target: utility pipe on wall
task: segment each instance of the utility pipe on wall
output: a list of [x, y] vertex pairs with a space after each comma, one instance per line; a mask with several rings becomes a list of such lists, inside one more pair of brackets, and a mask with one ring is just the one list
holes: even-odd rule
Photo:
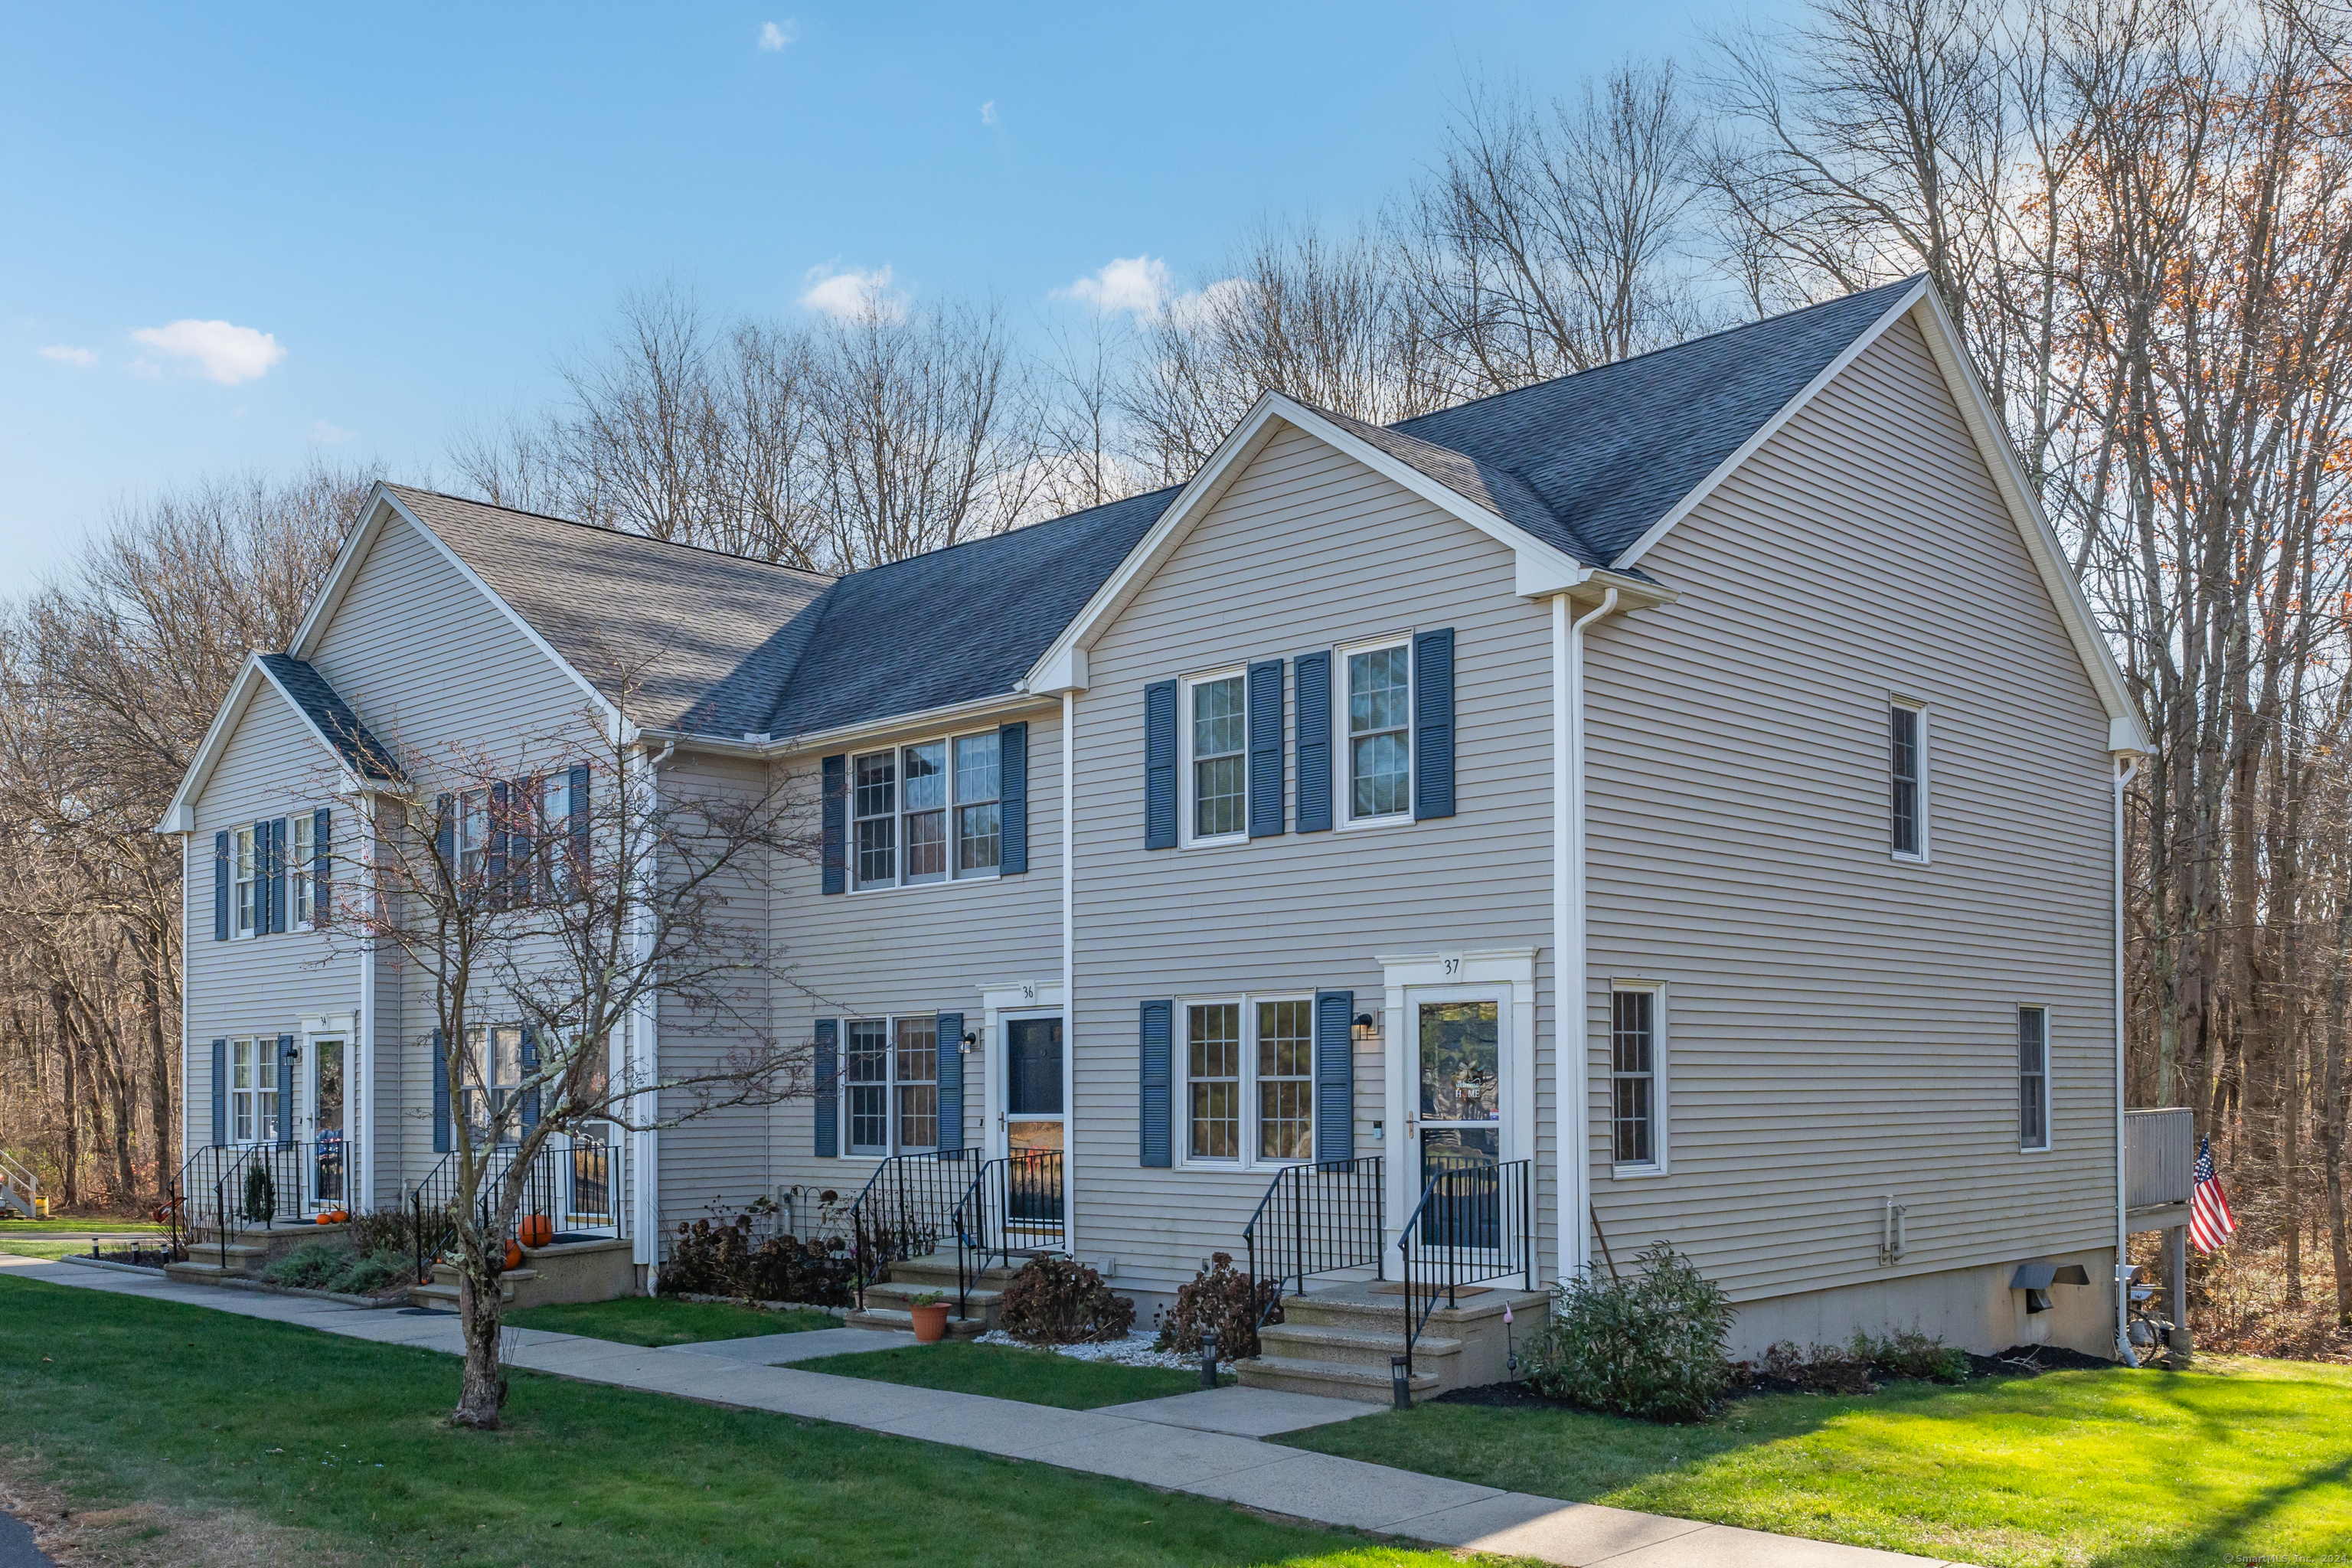
[[1595, 609], [1571, 621], [1567, 595], [1552, 597], [1554, 743], [1554, 936], [1556, 1074], [1561, 1126], [1557, 1130], [1558, 1279], [1570, 1279], [1589, 1262], [1590, 1154], [1590, 1057], [1587, 1018], [1586, 847], [1584, 797], [1584, 628], [1615, 611], [1620, 593], [1612, 586]]

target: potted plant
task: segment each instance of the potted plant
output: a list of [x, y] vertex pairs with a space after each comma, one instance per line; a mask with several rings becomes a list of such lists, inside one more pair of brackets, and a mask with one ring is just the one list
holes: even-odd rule
[[947, 1331], [947, 1307], [944, 1293], [932, 1291], [909, 1298], [909, 1310], [918, 1343], [934, 1343], [945, 1339]]

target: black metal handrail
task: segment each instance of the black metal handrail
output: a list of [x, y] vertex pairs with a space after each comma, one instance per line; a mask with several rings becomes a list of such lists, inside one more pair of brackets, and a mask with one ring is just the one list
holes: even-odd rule
[[[517, 1146], [500, 1144], [480, 1153], [485, 1164], [475, 1193], [478, 1225], [487, 1233], [506, 1181], [520, 1181], [517, 1219], [545, 1215], [555, 1237], [573, 1239], [605, 1232], [616, 1239], [627, 1237], [626, 1206], [621, 1200], [615, 1152], [608, 1142], [557, 1136], [540, 1145], [518, 1177], [515, 1171]], [[457, 1230], [458, 1154], [452, 1151], [410, 1193], [416, 1280], [429, 1283], [432, 1268], [454, 1242]]]
[[208, 1230], [225, 1271], [231, 1235], [249, 1227], [267, 1228], [283, 1220], [299, 1223], [318, 1209], [348, 1208], [355, 1149], [345, 1137], [335, 1135], [323, 1139], [236, 1145], [207, 1145], [191, 1151], [167, 1193], [169, 1221], [175, 1246], [192, 1254]]
[[1473, 1160], [1433, 1170], [1398, 1238], [1405, 1305], [1404, 1369], [1411, 1378], [1414, 1346], [1439, 1301], [1454, 1308], [1459, 1288], [1514, 1274], [1523, 1275], [1526, 1289], [1533, 1290], [1536, 1266], [1532, 1230], [1532, 1162], [1525, 1160], [1496, 1163]]
[[1064, 1184], [1065, 1163], [1062, 1150], [1022, 1151], [982, 1165], [971, 1190], [955, 1215], [961, 1249], [973, 1260], [972, 1278], [977, 1278], [1000, 1259], [1008, 1268], [1015, 1256], [1031, 1257], [1067, 1251], [1067, 1194]]
[[1286, 1285], [1303, 1293], [1307, 1278], [1340, 1269], [1378, 1267], [1385, 1243], [1384, 1162], [1381, 1156], [1288, 1165], [1277, 1173], [1244, 1230], [1249, 1279], [1273, 1283], [1258, 1320], [1261, 1326], [1276, 1321]]
[[979, 1271], [969, 1267], [971, 1240], [957, 1219], [976, 1184], [983, 1163], [977, 1150], [936, 1150], [886, 1157], [879, 1163], [847, 1213], [853, 1252], [855, 1301], [859, 1311], [865, 1310], [866, 1285], [880, 1282], [890, 1263], [936, 1254], [952, 1236], [958, 1249], [958, 1318], [965, 1317], [971, 1282]]

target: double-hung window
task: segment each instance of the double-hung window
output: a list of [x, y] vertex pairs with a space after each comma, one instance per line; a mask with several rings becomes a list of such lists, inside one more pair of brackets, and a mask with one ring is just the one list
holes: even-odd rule
[[[494, 1117], [504, 1111], [519, 1089], [522, 1075], [522, 1026], [509, 1024], [468, 1026], [467, 1077], [471, 1080], [464, 1087], [467, 1111], [477, 1140], [488, 1140]], [[510, 1122], [502, 1129], [501, 1141], [510, 1142], [518, 1139], [520, 1129]]]
[[1187, 838], [1192, 845], [1244, 839], [1247, 828], [1247, 704], [1244, 672], [1234, 670], [1193, 678], [1184, 682], [1181, 726], [1184, 736], [1189, 803]]
[[843, 1067], [844, 1119], [847, 1129], [846, 1152], [855, 1155], [877, 1156], [931, 1151], [939, 1142], [938, 1064], [940, 1045], [936, 1015], [847, 1020]]
[[2021, 1150], [2041, 1151], [2051, 1147], [2048, 1016], [2046, 1007], [2022, 1005], [2018, 1012], [2019, 1135]]
[[288, 869], [291, 903], [291, 925], [297, 930], [310, 930], [315, 922], [313, 874], [316, 858], [314, 816], [307, 813], [295, 816], [290, 822], [290, 863]]
[[1307, 1160], [1313, 1152], [1313, 1062], [1312, 1005], [1307, 998], [1237, 998], [1186, 1004], [1183, 1009], [1187, 1159], [1192, 1162], [1248, 1163]]
[[1895, 702], [1889, 707], [1890, 851], [1897, 858], [1924, 861], [1927, 857], [1927, 710], [1916, 705]]
[[455, 828], [457, 864], [456, 870], [461, 888], [479, 889], [487, 875], [490, 834], [490, 795], [485, 788], [462, 792], [459, 796]]
[[233, 936], [251, 937], [260, 930], [260, 852], [255, 828], [244, 826], [232, 833], [232, 885]]
[[1347, 723], [1345, 766], [1346, 821], [1349, 825], [1410, 818], [1412, 812], [1412, 689], [1410, 642], [1402, 640], [1381, 646], [1343, 651]]
[[559, 769], [534, 782], [531, 825], [534, 834], [531, 855], [537, 865], [526, 868], [525, 879], [548, 898], [568, 897], [575, 886], [568, 861], [572, 853], [571, 821], [572, 807], [569, 769]]
[[239, 1144], [264, 1142], [275, 1137], [278, 1096], [274, 1038], [239, 1038], [230, 1041], [230, 1081], [228, 1093], [233, 1141]]
[[994, 731], [983, 734], [939, 739], [856, 756], [852, 763], [855, 885], [859, 889], [919, 885], [998, 872], [1001, 855], [999, 739]]
[[1639, 1171], [1662, 1165], [1660, 1111], [1659, 991], [1650, 986], [1612, 987], [1611, 1003], [1612, 1163], [1616, 1167]]

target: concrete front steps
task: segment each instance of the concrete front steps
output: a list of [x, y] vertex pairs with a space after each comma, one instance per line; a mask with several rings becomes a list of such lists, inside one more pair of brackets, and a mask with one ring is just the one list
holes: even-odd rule
[[865, 1287], [866, 1310], [850, 1311], [844, 1320], [848, 1326], [881, 1330], [908, 1331], [912, 1326], [910, 1298], [933, 1291], [943, 1296], [949, 1308], [948, 1332], [950, 1339], [971, 1339], [997, 1326], [1002, 1292], [1016, 1270], [1000, 1267], [987, 1268], [962, 1292], [967, 1317], [958, 1317], [957, 1257], [954, 1253], [935, 1254], [889, 1264], [890, 1280]]
[[[1405, 1349], [1406, 1310], [1403, 1295], [1378, 1289], [1374, 1281], [1327, 1285], [1283, 1299], [1284, 1321], [1260, 1329], [1261, 1355], [1236, 1363], [1237, 1378], [1244, 1385], [1387, 1404], [1393, 1398], [1390, 1359]], [[1509, 1363], [1514, 1344], [1523, 1346], [1548, 1321], [1549, 1297], [1543, 1293], [1491, 1286], [1476, 1293], [1460, 1292], [1455, 1308], [1436, 1307], [1414, 1344], [1411, 1394], [1416, 1398], [1506, 1380], [1513, 1374]], [[1503, 1321], [1507, 1306], [1514, 1321]]]
[[215, 1283], [225, 1278], [258, 1279], [269, 1264], [305, 1245], [315, 1242], [340, 1243], [347, 1227], [341, 1224], [321, 1225], [288, 1220], [263, 1226], [249, 1226], [228, 1232], [226, 1237], [208, 1231], [192, 1245], [188, 1259], [167, 1266], [166, 1276], [185, 1283]]
[[[523, 1248], [524, 1266], [506, 1271], [500, 1277], [500, 1297], [509, 1309], [520, 1310], [545, 1305], [607, 1300], [637, 1293], [631, 1245], [626, 1239], [603, 1238]], [[436, 1263], [431, 1282], [410, 1287], [411, 1305], [455, 1310], [458, 1300], [459, 1273], [452, 1264]]]

